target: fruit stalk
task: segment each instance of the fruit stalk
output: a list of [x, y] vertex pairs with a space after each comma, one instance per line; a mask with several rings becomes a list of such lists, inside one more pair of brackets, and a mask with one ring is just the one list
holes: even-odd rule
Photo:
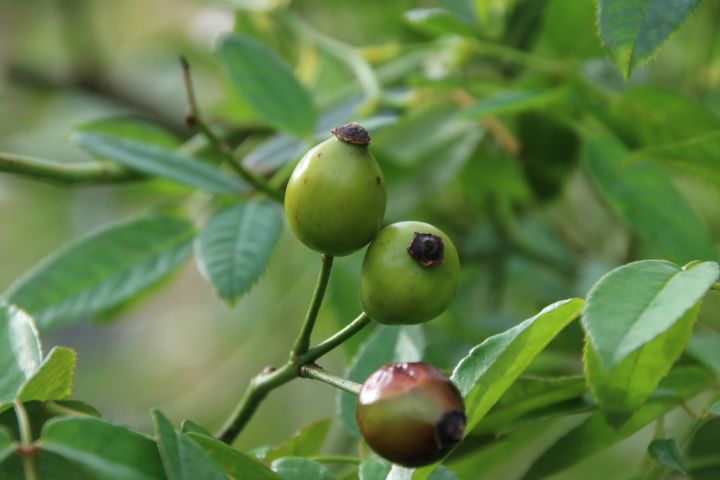
[[300, 375], [305, 378], [311, 378], [326, 383], [349, 393], [357, 395], [361, 389], [361, 385], [357, 383], [337, 376], [330, 373], [315, 365], [305, 365], [300, 368]]
[[291, 358], [292, 363], [298, 364], [298, 358], [303, 354], [307, 352], [309, 348], [311, 335], [326, 291], [329, 280], [334, 258], [332, 255], [324, 254], [322, 257], [322, 266], [308, 312], [300, 333], [292, 349]]

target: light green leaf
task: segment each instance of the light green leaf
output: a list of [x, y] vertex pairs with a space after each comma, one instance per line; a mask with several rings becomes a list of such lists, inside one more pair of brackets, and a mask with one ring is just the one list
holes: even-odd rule
[[181, 184], [218, 194], [239, 194], [248, 191], [247, 185], [237, 178], [218, 168], [193, 157], [178, 153], [169, 148], [105, 133], [97, 133], [91, 130], [79, 130], [73, 133], [70, 138], [87, 152], [99, 159], [115, 161], [133, 170], [149, 175], [169, 179]]
[[559, 89], [554, 90], [534, 91], [505, 90], [497, 92], [481, 100], [475, 105], [462, 112], [462, 117], [473, 118], [477, 118], [492, 115], [496, 115], [514, 113], [541, 108], [562, 100], [565, 98], [565, 90]]
[[699, 361], [714, 371], [717, 376], [720, 377], [720, 333], [710, 330], [705, 330], [700, 332], [692, 337], [688, 348], [688, 352]]
[[0, 464], [9, 456], [15, 451], [16, 446], [14, 441], [10, 434], [4, 427], [0, 427]]
[[473, 28], [468, 23], [449, 11], [441, 8], [419, 8], [405, 12], [405, 19], [409, 25], [419, 31], [430, 35], [437, 36], [448, 34], [454, 34], [472, 38], [474, 34]]
[[684, 457], [677, 443], [674, 439], [658, 439], [653, 441], [652, 441], [648, 447], [648, 452], [658, 463], [675, 471], [682, 473], [686, 472]]
[[448, 10], [452, 12], [464, 20], [474, 22], [476, 19], [475, 5], [474, 7], [475, 0], [440, 0], [440, 4]]
[[154, 410], [153, 416], [159, 452], [168, 480], [193, 480], [197, 479], [210, 480], [227, 480], [227, 476], [217, 467], [200, 446], [184, 435], [176, 431], [167, 418], [163, 416], [161, 412]]
[[264, 461], [271, 461], [283, 457], [307, 457], [318, 454], [322, 448], [330, 429], [331, 419], [323, 419], [312, 423], [304, 427], [291, 438], [285, 442], [271, 449], [264, 457]]
[[636, 411], [630, 419], [619, 429], [615, 429], [606, 422], [602, 412], [595, 412], [583, 423], [566, 434], [536, 460], [523, 478], [529, 480], [545, 478], [569, 467], [589, 456], [607, 448], [627, 438], [658, 418], [680, 405], [684, 399], [690, 398], [707, 386], [711, 378], [706, 370], [694, 366], [675, 369], [662, 383], [657, 395]]
[[371, 456], [362, 462], [359, 468], [359, 480], [385, 480], [391, 471], [392, 463], [389, 462], [379, 457]]
[[458, 387], [465, 400], [468, 423], [466, 431], [471, 431], [531, 362], [563, 328], [580, 315], [584, 304], [583, 299], [571, 299], [558, 302], [548, 306], [535, 316], [504, 332], [489, 338], [474, 348], [470, 352], [456, 367], [451, 378]]
[[18, 399], [23, 402], [37, 400], [37, 401], [60, 400], [69, 397], [72, 391], [77, 360], [77, 354], [73, 349], [62, 347], [54, 347], [34, 374], [23, 384], [18, 394]]
[[68, 417], [50, 420], [44, 427], [40, 439], [40, 448], [54, 453], [81, 466], [99, 480], [157, 480], [166, 478], [155, 442], [145, 436], [121, 426], [116, 425], [91, 417], [78, 418]]
[[264, 271], [283, 228], [282, 211], [275, 205], [267, 201], [252, 200], [247, 202], [229, 207], [221, 211], [211, 218], [200, 234], [195, 244], [196, 254], [200, 270], [205, 278], [212, 284], [220, 297], [231, 303], [251, 288]]
[[699, 0], [599, 0], [598, 21], [600, 35], [622, 75], [628, 79], [632, 70], [650, 60], [660, 48], [685, 20], [690, 13], [700, 2]]
[[654, 260], [645, 260], [631, 263], [613, 270], [598, 281], [589, 294], [582, 320], [582, 324], [594, 349], [605, 369], [611, 369], [617, 366], [630, 354], [671, 328], [703, 298], [720, 274], [720, 268], [716, 262], [704, 262], [685, 270], [669, 262]]
[[15, 307], [0, 302], [0, 373], [0, 405], [11, 402], [15, 399], [21, 387], [40, 367], [42, 360], [42, 353], [38, 334], [32, 319], [24, 312]]
[[688, 173], [713, 183], [716, 187], [720, 188], [720, 133], [713, 133], [677, 143], [668, 144], [651, 147], [635, 151], [625, 161], [631, 163], [644, 160], [652, 160], [682, 172]]
[[668, 176], [656, 165], [646, 162], [623, 165], [628, 152], [617, 139], [608, 135], [587, 137], [583, 145], [583, 161], [600, 194], [639, 236], [643, 243], [644, 253], [648, 256], [667, 259], [681, 264], [693, 260], [713, 260], [718, 257], [716, 249], [706, 226], [677, 190]]
[[219, 55], [237, 92], [255, 111], [261, 118], [273, 126], [299, 136], [312, 134], [316, 125], [318, 115], [310, 95], [298, 81], [289, 66], [273, 51], [250, 37], [237, 35], [227, 35], [220, 40], [218, 48]]
[[197, 433], [192, 432], [185, 435], [202, 447], [209, 456], [227, 473], [236, 479], [249, 480], [280, 480], [279, 476], [267, 467], [253, 458], [213, 438]]
[[[422, 358], [425, 344], [422, 327], [418, 325], [408, 326], [389, 326], [379, 325], [358, 351], [347, 371], [345, 377], [352, 381], [363, 383], [374, 371], [389, 363], [417, 361]], [[342, 425], [352, 436], [359, 437], [360, 433], [356, 423], [356, 396], [341, 390], [338, 394], [338, 415]]]
[[299, 457], [287, 457], [272, 462], [272, 468], [283, 480], [334, 480], [329, 471], [321, 464]]
[[5, 297], [35, 316], [41, 330], [47, 330], [79, 321], [88, 317], [115, 307], [163, 279], [187, 259], [191, 252], [194, 228], [191, 223], [175, 217], [159, 214], [153, 214], [129, 222], [113, 225], [75, 241], [56, 252], [11, 286]]
[[175, 135], [154, 123], [145, 119], [129, 116], [115, 116], [101, 119], [81, 124], [74, 127], [72, 131], [108, 135], [151, 144], [170, 149], [174, 149], [180, 146], [181, 142]]

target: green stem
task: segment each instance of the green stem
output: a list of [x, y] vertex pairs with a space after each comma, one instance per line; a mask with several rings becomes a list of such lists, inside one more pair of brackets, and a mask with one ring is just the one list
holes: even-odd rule
[[367, 314], [363, 312], [355, 319], [345, 327], [334, 335], [309, 350], [305, 353], [299, 356], [298, 363], [302, 365], [310, 364], [343, 343], [370, 323], [371, 319]]
[[305, 365], [300, 368], [300, 375], [301, 377], [314, 379], [328, 384], [345, 391], [353, 394], [358, 395], [362, 386], [355, 382], [343, 378], [330, 373], [317, 366]]
[[39, 478], [34, 461], [34, 456], [38, 448], [33, 444], [32, 433], [29, 418], [21, 401], [14, 401], [14, 409], [16, 414], [20, 436], [20, 444], [19, 453], [22, 459], [24, 473], [26, 480], [39, 480]]
[[139, 179], [140, 175], [118, 165], [110, 163], [80, 163], [66, 164], [56, 163], [25, 156], [8, 153], [0, 152], [0, 172], [13, 173], [51, 182], [68, 185], [118, 183]]
[[359, 113], [362, 115], [366, 115], [374, 111], [380, 103], [382, 95], [382, 89], [379, 79], [370, 65], [356, 48], [337, 40], [318, 31], [298, 17], [287, 13], [283, 17], [289, 27], [300, 35], [311, 39], [329, 54], [335, 57], [346, 65], [355, 75], [365, 95], [365, 102]]
[[310, 460], [318, 463], [329, 464], [348, 464], [359, 465], [362, 461], [358, 458], [349, 456], [337, 455], [323, 455], [319, 456], [312, 456], [307, 458]]
[[183, 57], [181, 57], [181, 63], [183, 71], [183, 75], [189, 107], [189, 111], [186, 117], [186, 121], [189, 126], [197, 129], [222, 155], [231, 168], [240, 176], [257, 190], [264, 193], [274, 200], [283, 203], [283, 194], [279, 191], [273, 188], [261, 177], [248, 169], [235, 159], [232, 148], [213, 132], [205, 121], [201, 117], [199, 108], [197, 103], [188, 61]]
[[308, 311], [300, 333], [293, 347], [291, 354], [291, 362], [299, 366], [299, 357], [307, 352], [309, 348], [312, 332], [328, 285], [334, 257], [328, 254], [323, 254], [321, 270], [318, 279]]

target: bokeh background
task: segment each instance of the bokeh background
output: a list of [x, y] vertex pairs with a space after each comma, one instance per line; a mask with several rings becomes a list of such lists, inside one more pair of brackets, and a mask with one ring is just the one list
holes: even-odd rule
[[[649, 256], [623, 222], [605, 206], [577, 164], [578, 147], [573, 138], [537, 150], [558, 158], [547, 160], [546, 173], [556, 166], [560, 179], [547, 195], [534, 190], [522, 165], [466, 167], [470, 159], [504, 156], [483, 124], [460, 128], [446, 120], [453, 111], [443, 103], [426, 102], [422, 108], [400, 112], [400, 129], [390, 125], [378, 133], [376, 153], [389, 178], [390, 205], [386, 222], [412, 218], [433, 222], [454, 236], [464, 251], [461, 291], [451, 310], [425, 327], [428, 359], [447, 369], [486, 336], [514, 325], [555, 300], [584, 294], [601, 275], [626, 261]], [[20, 1], [0, 0], [0, 150], [66, 162], [89, 159], [65, 139], [72, 125], [114, 114], [137, 113], [152, 118], [187, 139], [193, 134], [183, 124], [186, 103], [178, 57], [185, 54], [192, 63], [199, 100], [205, 112], [218, 124], [254, 128], [253, 117], [241, 101], [230, 94], [212, 49], [216, 37], [250, 21], [267, 42], [296, 67], [298, 75], [320, 101], [353, 77], [336, 60], [291, 39], [271, 23], [270, 0], [191, 1], [187, 0], [68, 0]], [[193, 262], [138, 303], [108, 321], [86, 322], [44, 335], [46, 349], [55, 344], [73, 347], [80, 353], [75, 396], [97, 407], [106, 418], [150, 432], [149, 408], [159, 407], [176, 421], [186, 418], [215, 429], [229, 413], [252, 375], [267, 365], [282, 363], [302, 320], [319, 268], [319, 256], [303, 247], [286, 229], [263, 278], [234, 308], [219, 301]], [[183, 199], [188, 191], [162, 183], [147, 185], [62, 187], [0, 173], [0, 291], [60, 245], [102, 225]], [[296, 0], [290, 8], [319, 31], [358, 47], [374, 62], [398, 48], [422, 50], [427, 37], [410, 28], [402, 16], [408, 9], [436, 4], [430, 1], [388, 0]], [[720, 11], [716, 2], [705, 2], [653, 63], [635, 73], [630, 84], [650, 85], [687, 95], [720, 115]], [[269, 397], [238, 442], [245, 449], [278, 442], [309, 421], [335, 415], [335, 390], [310, 381], [295, 381]], [[359, 313], [357, 290], [361, 253], [337, 261], [331, 286], [314, 338], [328, 336]], [[547, 20], [543, 14], [550, 1], [495, 1], [498, 18], [523, 17], [500, 32], [488, 31], [488, 36], [541, 45]], [[606, 478], [642, 461], [642, 450], [653, 430], [649, 429], [566, 473], [563, 478]], [[590, 16], [564, 18], [567, 28], [589, 51], [582, 66], [612, 89], [626, 89], [600, 45]], [[454, 56], [463, 54], [437, 43], [413, 66], [413, 75], [402, 76], [391, 86], [399, 98], [427, 79], [452, 72]], [[580, 372], [581, 331], [577, 322], [530, 369], [548, 374]], [[674, 176], [676, 184], [706, 224], [716, 243], [720, 236], [720, 194], [702, 181]], [[541, 253], [505, 250], [494, 203], [510, 197], [525, 239]], [[360, 340], [328, 356], [322, 366], [341, 373]], [[720, 301], [718, 294], [705, 303], [702, 323], [720, 328]], [[352, 440], [336, 426], [325, 450], [339, 453], [354, 448]], [[519, 122], [509, 121], [511, 131], [540, 129], [543, 112]], [[452, 148], [474, 134], [477, 146], [455, 164]], [[478, 84], [499, 80], [498, 67], [477, 68]], [[580, 14], [594, 11], [593, 2], [578, 1]], [[680, 430], [689, 420], [679, 411], [672, 418]], [[409, 124], [416, 137], [406, 138]]]

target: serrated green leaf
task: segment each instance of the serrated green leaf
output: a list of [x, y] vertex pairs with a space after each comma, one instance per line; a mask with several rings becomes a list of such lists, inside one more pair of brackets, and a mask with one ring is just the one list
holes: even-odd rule
[[322, 448], [330, 429], [331, 419], [322, 419], [305, 426], [299, 431], [294, 434], [292, 438], [268, 451], [264, 458], [266, 462], [272, 461], [284, 457], [307, 457], [318, 454]]
[[717, 376], [720, 377], [720, 333], [711, 330], [707, 330], [693, 336], [688, 347], [688, 352], [699, 361], [714, 371]]
[[50, 420], [44, 427], [40, 439], [40, 448], [54, 453], [81, 466], [99, 480], [157, 480], [165, 478], [162, 463], [155, 442], [143, 435], [123, 427], [90, 417], [78, 418], [68, 417]]
[[149, 175], [168, 179], [178, 183], [203, 190], [211, 193], [236, 195], [248, 191], [248, 186], [239, 179], [218, 168], [193, 157], [176, 152], [171, 149], [151, 143], [144, 143], [139, 141], [105, 133], [97, 133], [90, 130], [79, 130], [71, 134], [70, 138], [84, 150], [99, 159], [117, 162], [135, 171]]
[[707, 180], [720, 189], [720, 134], [714, 133], [694, 138], [677, 143], [668, 144], [651, 147], [635, 151], [626, 159], [626, 164], [645, 160], [651, 160], [667, 166], [676, 170]]
[[277, 206], [267, 201], [252, 200], [247, 202], [229, 207], [221, 211], [211, 218], [198, 237], [195, 245], [196, 255], [200, 270], [205, 278], [212, 284], [220, 297], [231, 303], [248, 291], [263, 273], [281, 233], [283, 226], [282, 213]]
[[706, 387], [710, 379], [708, 372], [696, 367], [675, 369], [664, 381], [659, 390], [663, 393], [653, 398], [635, 412], [631, 418], [619, 429], [615, 429], [606, 422], [602, 412], [595, 412], [586, 420], [561, 438], [538, 458], [523, 478], [527, 480], [541, 479], [563, 470], [591, 455], [607, 448], [627, 438], [682, 403], [683, 399], [690, 398]]
[[684, 457], [677, 443], [674, 439], [659, 439], [652, 441], [648, 447], [648, 452], [652, 458], [662, 465], [680, 473], [685, 473], [686, 469], [684, 465], [685, 461]]
[[73, 242], [47, 258], [34, 269], [11, 286], [6, 295], [9, 300], [34, 315], [41, 330], [47, 330], [70, 324], [115, 307], [163, 279], [187, 259], [191, 252], [193, 238], [195, 234], [193, 225], [185, 220], [161, 214], [154, 214], [131, 221], [110, 226]]
[[535, 316], [504, 332], [489, 338], [471, 350], [469, 354], [458, 363], [451, 377], [452, 381], [457, 385], [465, 400], [468, 422], [466, 431], [471, 431], [531, 362], [564, 327], [580, 315], [584, 304], [583, 299], [571, 299], [558, 302], [548, 306]]
[[699, 304], [689, 310], [667, 330], [628, 355], [622, 361], [612, 368], [605, 368], [591, 342], [586, 343], [584, 360], [586, 376], [609, 424], [619, 428], [643, 404], [682, 353], [689, 341], [693, 326], [699, 312]]
[[238, 94], [253, 108], [260, 118], [280, 129], [300, 136], [312, 134], [317, 122], [317, 112], [308, 91], [298, 82], [291, 69], [276, 53], [250, 37], [238, 35], [228, 35], [221, 39], [218, 46], [218, 53]]
[[463, 111], [461, 115], [468, 118], [477, 118], [492, 115], [499, 115], [513, 113], [542, 108], [553, 103], [561, 101], [565, 96], [565, 90], [559, 89], [554, 90], [536, 91], [506, 90], [497, 92], [481, 100], [475, 105]]
[[286, 457], [272, 462], [272, 468], [283, 480], [334, 480], [329, 471], [321, 464], [299, 457]]
[[54, 347], [34, 374], [22, 386], [18, 394], [18, 399], [23, 402], [34, 401], [60, 400], [69, 397], [72, 391], [77, 360], [77, 354], [73, 349], [62, 347]]
[[8, 431], [4, 427], [0, 427], [0, 464], [9, 456], [14, 453], [16, 445], [13, 439]]
[[631, 263], [615, 269], [598, 281], [589, 294], [582, 320], [582, 325], [605, 370], [614, 368], [633, 352], [668, 330], [700, 301], [720, 275], [720, 268], [716, 262], [704, 262], [685, 270], [669, 262], [654, 260], [645, 260]]
[[468, 23], [449, 11], [441, 8], [419, 8], [405, 12], [405, 19], [408, 24], [419, 31], [430, 35], [437, 36], [445, 34], [454, 34], [472, 38], [474, 34], [473, 28]]
[[623, 165], [628, 151], [616, 138], [607, 135], [585, 137], [582, 156], [585, 165], [600, 194], [639, 236], [647, 256], [667, 259], [681, 264], [694, 260], [714, 260], [717, 256], [716, 249], [707, 228], [699, 217], [677, 190], [668, 176], [657, 166], [648, 162], [639, 162], [629, 165]]
[[0, 405], [11, 402], [16, 398], [18, 392], [22, 386], [40, 367], [42, 360], [42, 353], [38, 334], [32, 319], [24, 312], [15, 307], [0, 302], [0, 372]]
[[[377, 369], [389, 363], [403, 361], [407, 362], [421, 360], [425, 345], [422, 327], [418, 325], [408, 326], [388, 326], [380, 325], [360, 348], [349, 366], [345, 376], [351, 381], [363, 382]], [[355, 437], [359, 437], [360, 433], [356, 423], [356, 396], [346, 392], [338, 391], [338, 415], [342, 425], [346, 431]]]
[[227, 477], [198, 444], [184, 435], [176, 431], [168, 419], [155, 409], [153, 416], [159, 452], [168, 480], [193, 480], [197, 479], [210, 480], [227, 480]]
[[204, 435], [191, 432], [185, 435], [202, 447], [209, 456], [227, 473], [237, 479], [250, 480], [280, 480], [279, 476], [267, 467], [255, 459], [213, 438]]
[[622, 75], [627, 79], [633, 69], [649, 61], [660, 48], [685, 20], [692, 10], [699, 4], [701, 0], [599, 0], [598, 19], [600, 35]]

